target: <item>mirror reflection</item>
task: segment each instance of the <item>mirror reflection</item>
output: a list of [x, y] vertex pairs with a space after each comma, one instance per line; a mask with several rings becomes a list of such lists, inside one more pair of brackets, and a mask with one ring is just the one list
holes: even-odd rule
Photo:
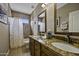
[[56, 32], [79, 32], [79, 3], [57, 3], [56, 6]]
[[38, 34], [44, 34], [46, 31], [46, 11], [41, 12], [38, 16]]

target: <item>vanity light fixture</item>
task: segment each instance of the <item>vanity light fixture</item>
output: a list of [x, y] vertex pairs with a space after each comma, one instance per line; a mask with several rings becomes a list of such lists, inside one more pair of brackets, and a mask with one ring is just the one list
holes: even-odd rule
[[47, 5], [44, 4], [42, 4], [41, 7], [43, 8]]
[[40, 6], [43, 8], [45, 8], [45, 6], [49, 3], [44, 3]]

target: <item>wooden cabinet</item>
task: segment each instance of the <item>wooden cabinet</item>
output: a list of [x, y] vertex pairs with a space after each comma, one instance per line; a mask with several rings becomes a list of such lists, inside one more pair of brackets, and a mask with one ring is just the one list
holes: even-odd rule
[[30, 45], [29, 43], [30, 47], [31, 55], [34, 56], [61, 56], [61, 55], [48, 47], [35, 40], [31, 38], [30, 39]]
[[36, 41], [35, 42], [35, 56], [40, 56], [40, 43]]
[[41, 56], [49, 56], [43, 52], [42, 52]]
[[40, 43], [37, 41], [31, 38], [30, 39], [30, 44], [29, 42], [30, 47], [29, 45], [31, 54], [33, 57], [35, 55], [36, 56], [40, 56]]
[[34, 39], [30, 38], [29, 46], [30, 48], [30, 52], [33, 57], [34, 55]]

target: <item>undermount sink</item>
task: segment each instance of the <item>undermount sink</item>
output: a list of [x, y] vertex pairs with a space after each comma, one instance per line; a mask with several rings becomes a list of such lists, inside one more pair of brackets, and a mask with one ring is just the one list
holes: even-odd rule
[[79, 54], [79, 48], [77, 48], [67, 43], [58, 42], [54, 42], [51, 44], [55, 47], [68, 52], [77, 53]]
[[43, 41], [43, 37], [41, 36], [32, 36], [35, 37], [39, 42], [44, 43], [46, 42]]

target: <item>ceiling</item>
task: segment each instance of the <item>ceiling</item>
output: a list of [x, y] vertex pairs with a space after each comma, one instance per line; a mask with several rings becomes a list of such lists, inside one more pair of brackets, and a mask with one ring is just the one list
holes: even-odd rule
[[39, 3], [11, 3], [9, 4], [11, 9], [14, 11], [21, 12], [22, 13], [31, 14], [38, 4]]
[[57, 3], [57, 9], [58, 9], [62, 7], [68, 3]]

